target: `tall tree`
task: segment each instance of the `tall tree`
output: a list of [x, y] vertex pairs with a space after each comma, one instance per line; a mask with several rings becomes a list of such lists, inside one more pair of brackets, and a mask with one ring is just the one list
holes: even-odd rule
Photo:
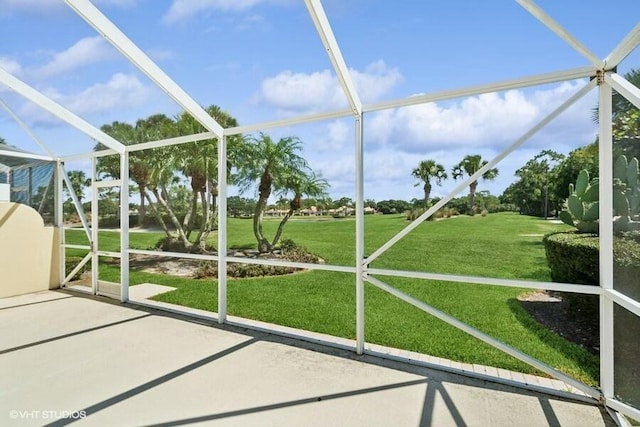
[[[171, 119], [164, 115], [157, 114], [145, 119], [138, 120], [135, 126], [128, 123], [115, 121], [110, 124], [102, 125], [101, 130], [125, 145], [131, 145], [161, 139], [166, 136], [166, 132]], [[140, 198], [140, 206], [138, 212], [138, 223], [143, 226], [145, 222], [147, 197], [146, 192], [149, 181], [150, 171], [148, 153], [138, 152], [132, 152], [129, 157], [130, 178], [137, 185]], [[120, 156], [116, 155], [99, 157], [97, 168], [99, 174], [116, 179], [120, 179]], [[96, 152], [107, 148], [98, 143], [95, 148]]]
[[[293, 192], [294, 197], [290, 205], [290, 211], [296, 209], [299, 199], [302, 195], [317, 196], [322, 195], [326, 186], [313, 174], [306, 161], [300, 154], [302, 143], [297, 137], [285, 137], [275, 142], [267, 134], [261, 133], [256, 137], [248, 138], [239, 161], [238, 183], [244, 192], [257, 183], [258, 197], [253, 217], [253, 231], [258, 244], [259, 252], [264, 253], [272, 251], [278, 242], [279, 234], [271, 241], [265, 236], [263, 228], [263, 215], [267, 205], [269, 197], [273, 194], [282, 195]], [[280, 224], [284, 226], [289, 217], [285, 216]]]
[[[208, 236], [215, 227], [216, 221], [218, 186], [218, 164], [217, 160], [218, 142], [216, 138], [181, 145], [177, 148], [176, 167], [189, 181], [192, 190], [191, 207], [184, 219], [182, 226], [185, 230], [188, 239], [197, 215], [198, 200], [202, 209], [202, 216], [197, 236], [195, 240], [197, 245], [203, 250]], [[179, 135], [188, 135], [206, 132], [205, 128], [189, 114], [185, 112], [176, 117], [176, 124]], [[222, 127], [226, 128], [238, 126], [237, 120], [218, 106], [212, 105], [205, 109]], [[234, 155], [243, 140], [241, 135], [227, 136], [228, 156], [228, 173], [235, 161]]]
[[[71, 183], [72, 189], [81, 204], [85, 196], [84, 191], [87, 187], [91, 185], [91, 179], [87, 178], [85, 172], [80, 170], [72, 170], [68, 172], [68, 176]], [[69, 192], [69, 189], [66, 190]]]
[[429, 159], [420, 161], [417, 167], [413, 169], [412, 174], [413, 177], [420, 181], [413, 186], [423, 185], [424, 197], [423, 205], [426, 209], [429, 203], [429, 198], [432, 188], [431, 180], [434, 179], [437, 185], [441, 185], [443, 180], [446, 180], [448, 176], [443, 165], [435, 162], [434, 160]]
[[[452, 168], [452, 177], [456, 180], [465, 176], [471, 176], [481, 169], [484, 166], [489, 162], [482, 159], [481, 155], [468, 155], [463, 158], [463, 160]], [[475, 215], [475, 196], [478, 184], [479, 181], [475, 180], [469, 184], [469, 205], [470, 215]], [[498, 168], [494, 168], [486, 171], [482, 176], [483, 179], [488, 180], [494, 180], [498, 175]]]
[[541, 216], [547, 216], [550, 211], [558, 210], [562, 201], [555, 193], [553, 184], [556, 167], [565, 156], [550, 150], [543, 150], [531, 159], [514, 173], [519, 179], [508, 188], [504, 193], [510, 195], [512, 203], [518, 206], [520, 213], [528, 215]]
[[575, 183], [578, 175], [582, 169], [586, 169], [591, 177], [598, 176], [598, 143], [593, 143], [586, 146], [575, 149], [554, 168], [553, 175], [553, 180], [551, 185], [552, 191], [559, 200], [564, 200], [568, 198], [569, 194], [569, 184]]

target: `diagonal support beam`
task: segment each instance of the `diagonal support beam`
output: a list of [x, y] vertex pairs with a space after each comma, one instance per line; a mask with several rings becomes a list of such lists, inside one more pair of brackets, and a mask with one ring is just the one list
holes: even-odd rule
[[64, 181], [67, 187], [68, 192], [71, 197], [88, 239], [91, 245], [93, 246], [91, 231], [84, 210], [80, 201], [75, 192], [71, 181], [66, 170], [63, 164], [60, 170]]
[[320, 0], [304, 0], [307, 8], [329, 57], [340, 82], [342, 88], [347, 98], [354, 115], [360, 115], [362, 112], [362, 104], [355, 87], [353, 80], [345, 62]]
[[124, 145], [92, 125], [35, 89], [25, 83], [6, 71], [0, 67], [0, 83], [4, 84], [25, 98], [84, 133], [95, 140], [100, 142], [119, 153], [125, 152]]
[[532, 0], [516, 0], [520, 5], [566, 42], [575, 50], [588, 60], [597, 68], [602, 68], [604, 64], [602, 60], [598, 58], [595, 54], [569, 33], [569, 32], [550, 16]]
[[605, 59], [606, 69], [613, 69], [619, 65], [640, 43], [640, 24], [639, 22], [612, 51]]
[[463, 322], [391, 286], [384, 282], [373, 277], [369, 276], [367, 281], [378, 288], [396, 297], [429, 314], [450, 325], [455, 327], [480, 340], [508, 354], [513, 357], [526, 363], [550, 375], [563, 381], [588, 395], [597, 399], [601, 397], [600, 391], [588, 386], [583, 383], [578, 381], [558, 370], [536, 359], [531, 357], [519, 350], [506, 344]]
[[190, 114], [208, 130], [212, 132], [220, 139], [223, 134], [223, 128], [190, 96], [159, 67], [135, 44], [88, 0], [64, 0], [68, 5], [81, 17], [118, 50], [133, 64], [146, 75], [159, 87], [186, 111]]
[[53, 158], [58, 158], [35, 134], [6, 103], [5, 101], [0, 98], [0, 104], [21, 128], [40, 146], [40, 148]]
[[597, 85], [597, 80], [593, 79], [556, 109], [548, 115], [532, 128], [485, 165], [463, 182], [457, 186], [445, 197], [435, 204], [378, 249], [367, 258], [367, 263], [371, 263], [422, 223], [427, 218], [433, 214], [459, 193], [469, 186], [470, 183], [478, 179], [487, 171], [492, 168], [520, 146], [541, 129], [585, 95]]
[[639, 88], [632, 84], [623, 77], [618, 74], [614, 73], [605, 73], [605, 82], [612, 86], [615, 90], [640, 109], [640, 88]]

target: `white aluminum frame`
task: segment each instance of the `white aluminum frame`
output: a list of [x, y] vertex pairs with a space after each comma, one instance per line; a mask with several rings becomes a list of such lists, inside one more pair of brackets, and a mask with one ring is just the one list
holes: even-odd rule
[[572, 47], [576, 51], [588, 60], [589, 60], [594, 67], [600, 69], [604, 68], [604, 61], [600, 59], [590, 50], [575, 38], [570, 33], [551, 17], [532, 0], [516, 0], [519, 4]]
[[[125, 146], [97, 129], [4, 70], [0, 69], [0, 81], [24, 97], [107, 146], [107, 150], [63, 157], [60, 161], [92, 158], [92, 227], [83, 222], [84, 230], [90, 230], [90, 247], [61, 243], [65, 247], [82, 247], [91, 251], [74, 270], [78, 270], [91, 258], [93, 275], [93, 293], [97, 292], [98, 256], [121, 257], [121, 301], [128, 301], [128, 254], [161, 255], [156, 252], [130, 249], [128, 214], [129, 153], [141, 150], [216, 138], [218, 142], [218, 177], [220, 193], [218, 252], [217, 256], [162, 252], [161, 256], [210, 260], [217, 260], [219, 264], [218, 293], [218, 321], [223, 324], [227, 319], [226, 290], [226, 265], [230, 262], [289, 266], [302, 268], [335, 271], [355, 274], [356, 308], [356, 340], [355, 351], [359, 354], [366, 353], [364, 314], [365, 290], [364, 283], [368, 282], [493, 346], [575, 387], [621, 413], [640, 419], [640, 411], [615, 399], [615, 385], [613, 379], [613, 307], [618, 304], [640, 317], [640, 303], [616, 291], [613, 287], [613, 233], [611, 213], [612, 199], [611, 193], [612, 177], [611, 92], [613, 88], [640, 108], [640, 90], [615, 73], [616, 66], [640, 44], [640, 23], [634, 27], [603, 61], [531, 0], [514, 0], [589, 62], [588, 66], [459, 89], [455, 89], [363, 105], [320, 0], [305, 0], [305, 4], [349, 104], [350, 108], [224, 129], [189, 95], [165, 73], [88, 0], [64, 0], [72, 9], [208, 130], [199, 134], [166, 139], [132, 146]], [[498, 163], [595, 86], [599, 86], [600, 116], [599, 138], [600, 142], [600, 286], [525, 281], [373, 268], [369, 265], [474, 180]], [[354, 266], [324, 265], [240, 258], [227, 255], [226, 170], [227, 161], [226, 136], [351, 116], [355, 123], [356, 257]], [[367, 257], [364, 253], [364, 149], [363, 119], [366, 113], [495, 92], [578, 79], [587, 78], [593, 79], [443, 199]], [[599, 295], [601, 324], [601, 391], [587, 386], [533, 358], [386, 284], [372, 275], [460, 282], [485, 285], [525, 287]], [[97, 194], [99, 187], [121, 187], [121, 252], [106, 252], [98, 250]], [[120, 180], [97, 181], [96, 160], [101, 156], [119, 154], [121, 159]], [[58, 173], [57, 212], [61, 214], [61, 182], [68, 179], [59, 161]], [[60, 280], [64, 284], [73, 274]]]
[[[612, 133], [612, 89], [604, 80], [604, 75], [599, 75], [599, 166], [600, 170], [599, 179], [599, 205], [600, 215], [599, 226], [600, 244], [599, 248], [600, 268], [600, 286], [605, 290], [613, 290], [613, 221], [612, 217], [613, 197], [611, 189], [613, 188], [613, 156]], [[614, 377], [613, 373], [614, 351], [614, 326], [613, 322], [614, 308], [613, 302], [604, 292], [600, 297], [600, 384], [605, 398], [612, 398], [614, 394]]]
[[0, 105], [13, 119], [31, 138], [47, 155], [53, 159], [57, 159], [57, 157], [40, 139], [20, 118], [6, 103], [3, 99], [0, 98]]
[[99, 142], [119, 153], [124, 153], [124, 145], [117, 141], [113, 138], [90, 124], [86, 121], [43, 94], [17, 78], [0, 67], [0, 83], [4, 83], [8, 87], [35, 104]]

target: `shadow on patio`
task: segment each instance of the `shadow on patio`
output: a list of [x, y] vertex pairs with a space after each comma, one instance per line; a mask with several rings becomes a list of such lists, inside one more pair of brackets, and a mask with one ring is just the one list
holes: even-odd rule
[[31, 425], [185, 425], [195, 423], [223, 425], [457, 425], [606, 426], [615, 425], [601, 407], [415, 366], [262, 333], [120, 304], [107, 300], [58, 291], [51, 291], [0, 300], [0, 375], [5, 381], [0, 398], [0, 424]]

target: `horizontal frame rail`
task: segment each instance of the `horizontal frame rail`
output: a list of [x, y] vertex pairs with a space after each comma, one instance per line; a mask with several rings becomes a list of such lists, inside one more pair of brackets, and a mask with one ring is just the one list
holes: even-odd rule
[[443, 101], [489, 93], [498, 92], [547, 84], [594, 77], [596, 73], [596, 68], [592, 66], [587, 66], [573, 69], [537, 75], [499, 82], [479, 85], [460, 89], [448, 90], [393, 100], [363, 105], [363, 112], [370, 112], [403, 107], [441, 101]]
[[598, 286], [549, 282], [542, 282], [522, 280], [493, 278], [436, 273], [374, 268], [368, 268], [368, 273], [372, 275], [376, 275], [422, 279], [472, 284], [491, 285], [507, 287], [526, 288], [540, 289], [556, 291], [595, 295], [600, 295], [604, 291]]
[[104, 251], [98, 251], [100, 250], [96, 251], [96, 255], [104, 257], [121, 258], [121, 254], [120, 252]]
[[92, 249], [91, 246], [87, 245], [65, 244], [64, 245], [65, 248], [72, 249], [90, 250]]

